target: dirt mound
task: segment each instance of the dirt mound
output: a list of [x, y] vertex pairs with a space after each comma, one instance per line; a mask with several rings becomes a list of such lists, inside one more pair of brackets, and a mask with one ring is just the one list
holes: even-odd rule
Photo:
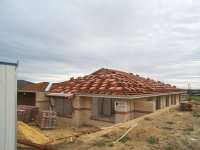
[[140, 138], [153, 135], [156, 136], [162, 136], [162, 133], [160, 129], [154, 127], [150, 127], [138, 125], [138, 126], [133, 129], [134, 130], [130, 132], [130, 135], [133, 135], [131, 136], [135, 135], [135, 137]]
[[28, 141], [32, 142], [33, 143], [40, 144], [44, 144], [49, 142], [50, 140], [49, 138], [44, 135], [33, 128], [22, 122], [18, 121], [17, 124], [17, 139]]

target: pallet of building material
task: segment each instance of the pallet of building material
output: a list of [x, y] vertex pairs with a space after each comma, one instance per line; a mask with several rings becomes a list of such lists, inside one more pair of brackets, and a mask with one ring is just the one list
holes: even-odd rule
[[33, 121], [37, 119], [38, 111], [39, 111], [39, 107], [35, 106], [22, 105], [18, 105], [18, 108], [23, 109], [29, 111], [30, 111], [30, 120], [28, 121]]
[[31, 110], [30, 109], [20, 108], [21, 109], [25, 111], [24, 114], [23, 122], [27, 123], [31, 121], [30, 120]]
[[24, 119], [25, 114], [25, 110], [21, 109], [17, 109], [17, 121], [23, 121]]
[[34, 106], [22, 105], [18, 105], [18, 108], [26, 110], [30, 110], [30, 121], [35, 120], [37, 119], [37, 115], [38, 113], [39, 107]]
[[56, 122], [56, 112], [52, 111], [39, 111], [37, 119], [37, 123], [40, 128], [43, 129], [51, 129], [55, 128]]
[[188, 101], [180, 101], [180, 103], [179, 110], [184, 111], [192, 111], [192, 102]]
[[37, 125], [42, 129], [54, 129], [55, 128], [56, 120], [55, 118], [43, 117], [39, 124]]

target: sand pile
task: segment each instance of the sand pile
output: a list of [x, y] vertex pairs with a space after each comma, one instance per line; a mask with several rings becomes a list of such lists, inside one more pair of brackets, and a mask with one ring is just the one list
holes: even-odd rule
[[22, 122], [18, 121], [17, 124], [17, 139], [24, 140], [39, 144], [44, 144], [49, 142], [50, 140], [49, 138], [44, 135], [33, 128]]

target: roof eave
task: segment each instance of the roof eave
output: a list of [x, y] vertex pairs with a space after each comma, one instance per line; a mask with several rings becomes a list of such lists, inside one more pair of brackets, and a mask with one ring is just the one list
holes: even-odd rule
[[41, 92], [43, 91], [39, 91], [29, 90], [17, 90], [17, 92], [21, 93], [19, 92], [24, 93], [32, 93]]
[[18, 67], [18, 61], [17, 63], [5, 62], [0, 61], [0, 64], [3, 65], [15, 66]]
[[126, 99], [130, 99], [143, 98], [148, 97], [161, 96], [173, 94], [177, 94], [186, 93], [184, 92], [172, 92], [168, 93], [159, 93], [149, 94], [133, 95], [113, 95], [97, 94], [85, 94], [77, 93], [76, 96], [85, 97], [97, 97], [112, 98], [117, 98]]
[[69, 97], [75, 95], [71, 93], [45, 93], [45, 96], [50, 97]]

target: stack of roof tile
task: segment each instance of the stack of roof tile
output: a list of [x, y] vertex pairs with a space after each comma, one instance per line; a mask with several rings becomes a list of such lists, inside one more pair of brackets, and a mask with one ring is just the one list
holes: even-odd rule
[[23, 121], [26, 123], [30, 121], [36, 120], [37, 118], [39, 107], [34, 106], [22, 105], [18, 105], [18, 107], [17, 105], [18, 109], [26, 111], [24, 113], [24, 117]]
[[51, 129], [55, 128], [56, 122], [56, 112], [52, 111], [39, 111], [37, 119], [37, 123], [40, 128], [43, 129]]
[[133, 74], [115, 70], [107, 69], [103, 68], [89, 75], [83, 76], [85, 77], [79, 77], [75, 79], [73, 78], [67, 81], [53, 84], [50, 90], [50, 92], [57, 93], [70, 93], [77, 94], [75, 93], [90, 94], [104, 94], [111, 95], [109, 94], [118, 95], [131, 95], [146, 94], [161, 93], [174, 92], [178, 92], [182, 89], [178, 89], [174, 86], [168, 85], [170, 84], [165, 84], [159, 81], [155, 81], [149, 78], [143, 78], [136, 74], [136, 75]]

